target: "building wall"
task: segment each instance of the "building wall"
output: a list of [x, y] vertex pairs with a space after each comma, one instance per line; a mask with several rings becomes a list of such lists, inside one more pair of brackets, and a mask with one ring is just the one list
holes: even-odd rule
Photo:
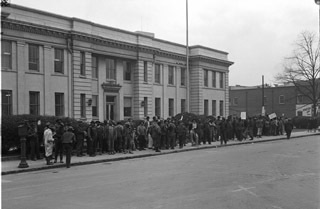
[[[2, 9], [10, 14], [8, 18], [2, 18], [2, 40], [8, 40], [12, 41], [11, 57], [12, 61], [12, 69], [2, 69], [2, 90], [12, 90], [12, 114], [29, 114], [29, 91], [40, 91], [40, 115], [55, 115], [55, 93], [64, 93], [64, 115], [70, 117], [83, 120], [105, 120], [108, 108], [106, 100], [107, 96], [115, 96], [114, 115], [114, 120], [127, 119], [124, 115], [124, 98], [131, 98], [131, 117], [138, 119], [142, 117], [155, 115], [155, 98], [161, 98], [160, 108], [161, 112], [160, 117], [167, 118], [169, 114], [169, 99], [174, 99], [173, 114], [181, 113], [181, 99], [186, 99], [186, 110], [190, 107], [189, 111], [196, 114], [204, 114], [204, 99], [210, 100], [209, 113], [212, 112], [211, 100], [224, 101], [224, 115], [228, 114], [227, 100], [228, 94], [228, 80], [229, 66], [234, 64], [228, 60], [228, 53], [201, 46], [190, 46], [190, 69], [186, 76], [186, 85], [181, 87], [181, 68], [186, 68], [185, 46], [171, 42], [154, 38], [154, 35], [140, 32], [131, 32], [113, 28], [74, 18], [70, 18], [24, 7], [14, 5]], [[215, 88], [203, 86], [203, 69], [224, 73], [224, 86]], [[39, 71], [35, 72], [28, 69], [28, 47], [30, 43], [39, 45]], [[106, 79], [106, 58], [115, 59], [116, 80], [114, 84]], [[54, 72], [55, 47], [63, 50], [63, 73]], [[124, 80], [124, 60], [133, 64], [131, 81]], [[92, 55], [98, 57], [98, 78], [92, 78]], [[90, 102], [94, 96], [98, 96], [97, 110], [99, 116], [93, 117]], [[156, 84], [154, 80], [156, 63], [161, 65], [161, 82]], [[168, 72], [169, 66], [173, 66], [174, 72], [174, 84], [168, 84]], [[85, 116], [81, 117], [81, 94], [85, 94]], [[84, 53], [85, 74], [81, 76], [81, 53]], [[144, 81], [144, 62], [147, 62], [147, 82]], [[147, 97], [147, 104], [143, 103]]]
[[[288, 86], [280, 87], [264, 87], [264, 94], [265, 98], [264, 103], [266, 114], [276, 113], [278, 117], [279, 116], [291, 117], [296, 116], [296, 96], [297, 96], [296, 92], [295, 87], [291, 86], [287, 87]], [[247, 112], [247, 116], [254, 116], [262, 114], [262, 88], [249, 88], [233, 90], [230, 90], [230, 114], [239, 116], [241, 112]], [[282, 105], [279, 101], [280, 95], [284, 95], [284, 102]], [[238, 104], [233, 103], [236, 97], [238, 101]]]

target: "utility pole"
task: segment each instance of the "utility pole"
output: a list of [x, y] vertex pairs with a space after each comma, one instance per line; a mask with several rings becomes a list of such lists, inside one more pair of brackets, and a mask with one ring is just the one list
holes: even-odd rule
[[190, 81], [189, 64], [189, 51], [188, 34], [188, 0], [186, 0], [186, 66], [187, 82], [187, 93], [186, 97], [187, 97], [186, 101], [187, 105], [187, 112], [190, 112]]

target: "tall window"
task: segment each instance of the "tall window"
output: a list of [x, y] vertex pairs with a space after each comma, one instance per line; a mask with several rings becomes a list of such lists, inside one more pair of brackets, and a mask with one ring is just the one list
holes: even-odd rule
[[131, 81], [132, 71], [132, 63], [128, 62], [129, 61], [124, 61], [123, 64], [124, 80], [129, 81]]
[[2, 40], [1, 43], [1, 52], [2, 56], [1, 63], [2, 68], [11, 69], [12, 67], [12, 45], [11, 41], [6, 41]]
[[144, 61], [144, 82], [148, 82], [148, 62], [146, 61]]
[[185, 99], [181, 99], [181, 113], [187, 112], [186, 111], [186, 100]]
[[205, 70], [203, 71], [204, 75], [204, 86], [206, 86], [207, 88], [208, 84], [208, 70]]
[[92, 61], [91, 59], [92, 63], [92, 78], [98, 78], [98, 60], [96, 56], [92, 56]]
[[80, 75], [85, 76], [86, 75], [85, 70], [85, 52], [80, 52]]
[[124, 97], [124, 117], [131, 117], [132, 115], [132, 101], [131, 97]]
[[12, 115], [12, 91], [10, 90], [1, 90], [2, 100], [1, 99], [2, 111], [2, 115]]
[[55, 48], [54, 51], [55, 54], [54, 59], [54, 72], [60, 73], [64, 73], [63, 65], [64, 61], [63, 55], [63, 51], [64, 50], [60, 49]]
[[186, 69], [185, 68], [181, 68], [181, 86], [185, 86], [186, 84]]
[[174, 116], [174, 99], [169, 99], [169, 116]]
[[218, 115], [223, 116], [224, 116], [224, 101], [222, 100], [220, 100], [219, 109], [220, 107], [220, 114]]
[[98, 95], [92, 95], [92, 105], [91, 103], [92, 111], [92, 116], [94, 117], [98, 117]]
[[159, 98], [155, 98], [155, 114], [156, 116], [160, 116], [161, 114], [161, 99]]
[[280, 95], [279, 98], [279, 104], [285, 104], [285, 96], [284, 95]]
[[144, 97], [144, 115], [147, 116], [148, 114], [148, 97]]
[[160, 79], [160, 66], [161, 68], [160, 64], [155, 64], [155, 83], [159, 83], [159, 85], [161, 80]]
[[80, 112], [81, 118], [86, 118], [86, 95], [84, 94], [80, 94]]
[[55, 93], [55, 116], [64, 116], [64, 93]]
[[116, 73], [115, 64], [115, 60], [111, 59], [106, 59], [106, 76], [107, 80], [116, 80]]
[[39, 97], [40, 93], [38, 92], [30, 91], [29, 94], [29, 101], [30, 115], [39, 115], [40, 109], [40, 101]]
[[217, 116], [217, 109], [216, 106], [217, 108], [217, 104], [216, 100], [212, 100], [212, 114], [213, 116]]
[[214, 87], [215, 89], [216, 85], [216, 73], [214, 70], [212, 73], [212, 87]]
[[208, 100], [204, 100], [204, 115], [207, 116], [208, 116]]
[[30, 44], [28, 46], [29, 66], [29, 70], [39, 71], [39, 46]]
[[220, 85], [220, 88], [224, 88], [224, 73], [221, 72], [220, 75], [220, 83], [219, 81]]
[[168, 71], [168, 84], [173, 85], [174, 85], [174, 67], [173, 66], [169, 66]]

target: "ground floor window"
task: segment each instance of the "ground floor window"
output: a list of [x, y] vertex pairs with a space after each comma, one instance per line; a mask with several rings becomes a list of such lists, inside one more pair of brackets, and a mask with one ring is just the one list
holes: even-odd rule
[[55, 116], [64, 116], [64, 93], [55, 93]]
[[161, 99], [159, 98], [155, 98], [155, 114], [156, 116], [160, 116], [161, 114]]
[[39, 115], [40, 111], [40, 101], [39, 96], [40, 98], [40, 92], [30, 91], [29, 94], [29, 103], [30, 115]]
[[132, 98], [130, 97], [124, 97], [124, 117], [132, 117]]
[[1, 91], [2, 97], [1, 103], [2, 107], [2, 115], [12, 115], [12, 91], [10, 90], [3, 90]]

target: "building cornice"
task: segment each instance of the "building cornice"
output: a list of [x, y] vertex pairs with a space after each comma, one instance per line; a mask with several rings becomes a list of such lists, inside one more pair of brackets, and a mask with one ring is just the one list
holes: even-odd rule
[[201, 55], [192, 55], [191, 57], [190, 55], [190, 60], [193, 61], [203, 61], [208, 63], [217, 64], [228, 67], [232, 65], [233, 64], [235, 63], [227, 60], [223, 60], [215, 58], [205, 56]]
[[[1, 27], [13, 30], [20, 31], [42, 35], [60, 38], [70, 38], [70, 37], [74, 40], [82, 41], [114, 48], [123, 49], [131, 51], [140, 52], [151, 53], [158, 56], [162, 57], [175, 59], [182, 60], [186, 60], [186, 55], [163, 50], [161, 49], [143, 45], [130, 43], [101, 37], [79, 32], [78, 31], [59, 29], [54, 27], [46, 26], [41, 26], [31, 23], [24, 22], [11, 19], [1, 19], [2, 26]], [[234, 63], [232, 62], [201, 55], [191, 55], [189, 60], [199, 60], [204, 61], [210, 63], [218, 64], [229, 67]], [[200, 46], [194, 46], [199, 47]]]

